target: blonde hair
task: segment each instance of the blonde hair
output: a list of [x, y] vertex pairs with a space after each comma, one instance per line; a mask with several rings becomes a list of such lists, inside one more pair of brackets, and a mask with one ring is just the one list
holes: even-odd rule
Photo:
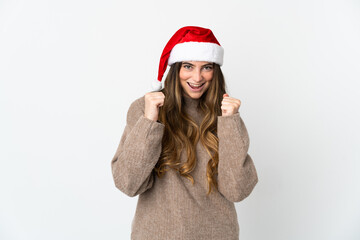
[[[214, 68], [213, 77], [207, 90], [200, 98], [198, 110], [204, 113], [204, 117], [199, 127], [184, 110], [183, 90], [179, 78], [179, 73], [182, 63], [178, 62], [172, 65], [165, 80], [164, 89], [161, 90], [165, 96], [164, 104], [159, 111], [159, 121], [165, 125], [164, 133], [162, 141], [162, 150], [159, 160], [154, 169], [158, 177], [162, 177], [170, 168], [177, 171], [183, 176], [187, 178], [194, 184], [194, 179], [190, 174], [194, 169], [196, 165], [196, 144], [200, 140], [209, 156], [209, 160], [206, 173], [208, 182], [209, 190], [207, 194], [211, 194], [212, 186], [217, 190], [217, 168], [219, 160], [218, 149], [217, 124], [217, 116], [221, 116], [221, 105], [222, 97], [225, 92], [225, 81], [220, 66], [214, 62]], [[180, 162], [180, 156], [183, 149], [185, 149], [187, 156], [187, 162], [183, 163]]]

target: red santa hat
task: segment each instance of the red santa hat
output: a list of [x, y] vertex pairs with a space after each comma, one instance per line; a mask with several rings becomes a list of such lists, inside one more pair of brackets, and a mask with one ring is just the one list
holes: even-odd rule
[[214, 35], [210, 29], [203, 28], [195, 26], [187, 26], [178, 30], [171, 38], [166, 45], [164, 49], [160, 58], [159, 68], [158, 73], [158, 79], [153, 81], [152, 88], [155, 91], [159, 91], [163, 85], [161, 83], [164, 72], [166, 71], [167, 65], [171, 65], [176, 62], [187, 61], [205, 61], [217, 63], [221, 66], [223, 62], [224, 49], [217, 40]]

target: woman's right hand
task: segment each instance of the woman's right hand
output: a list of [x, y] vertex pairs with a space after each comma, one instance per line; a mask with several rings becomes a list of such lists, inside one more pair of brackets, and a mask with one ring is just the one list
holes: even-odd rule
[[159, 92], [150, 92], [145, 94], [145, 109], [144, 116], [149, 119], [155, 121], [159, 120], [158, 119], [159, 109], [160, 106], [163, 106], [165, 97], [165, 96], [161, 91]]

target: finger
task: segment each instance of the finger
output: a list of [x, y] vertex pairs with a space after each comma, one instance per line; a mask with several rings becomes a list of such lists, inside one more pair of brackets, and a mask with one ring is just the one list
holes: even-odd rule
[[236, 100], [230, 99], [224, 99], [223, 98], [222, 103], [229, 104], [240, 105], [240, 102]]
[[231, 110], [231, 107], [227, 106], [223, 106], [225, 105], [221, 106], [221, 109], [224, 110]]
[[165, 96], [163, 92], [159, 91], [161, 92], [154, 91], [156, 92], [152, 92], [148, 93], [148, 95], [155, 96]]
[[163, 99], [166, 97], [162, 94], [155, 94], [151, 96], [151, 99]]
[[232, 103], [239, 104], [240, 106], [241, 102], [239, 99], [232, 98], [228, 97], [230, 98], [224, 98], [223, 101], [230, 102], [234, 102]]
[[226, 101], [222, 101], [222, 104], [226, 105], [233, 104], [230, 102]]

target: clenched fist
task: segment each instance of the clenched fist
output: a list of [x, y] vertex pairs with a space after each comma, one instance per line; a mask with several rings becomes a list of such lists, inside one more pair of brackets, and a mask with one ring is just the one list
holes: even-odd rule
[[234, 114], [238, 112], [239, 110], [240, 104], [241, 106], [241, 102], [240, 100], [235, 98], [229, 97], [229, 95], [225, 93], [223, 96], [223, 99], [221, 103], [222, 115], [223, 116], [229, 116]]
[[145, 94], [145, 107], [144, 116], [149, 119], [155, 121], [159, 120], [158, 119], [159, 109], [160, 106], [163, 106], [164, 102], [165, 96], [162, 92], [150, 92]]

